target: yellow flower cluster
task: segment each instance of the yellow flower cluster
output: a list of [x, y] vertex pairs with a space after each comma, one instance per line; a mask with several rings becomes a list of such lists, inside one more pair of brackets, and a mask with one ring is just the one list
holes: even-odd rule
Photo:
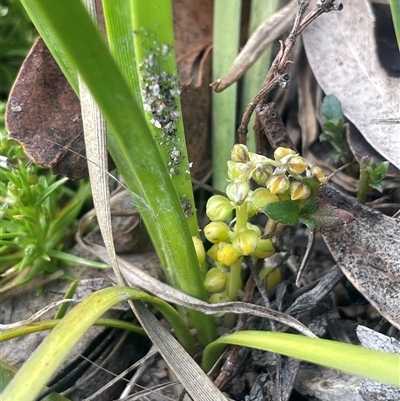
[[[314, 177], [322, 184], [326, 184], [327, 180], [320, 168], [316, 166], [309, 168], [308, 164], [304, 158], [291, 149], [282, 147], [277, 148], [274, 153], [274, 160], [268, 158], [264, 156], [249, 152], [246, 145], [236, 144], [232, 151], [232, 157], [228, 164], [228, 175], [233, 184], [238, 183], [248, 183], [249, 179], [256, 181], [259, 185], [264, 186], [274, 195], [284, 194], [288, 191], [292, 200], [307, 199], [310, 195], [312, 190], [302, 181], [305, 177], [309, 178]], [[244, 192], [242, 189], [241, 193], [243, 197]]]
[[[229, 182], [226, 189], [226, 196], [214, 195], [207, 201], [206, 212], [211, 221], [204, 229], [205, 237], [213, 244], [207, 254], [216, 262], [216, 266], [207, 273], [205, 279], [205, 286], [208, 292], [213, 294], [210, 298], [210, 302], [217, 302], [235, 297], [236, 293], [227, 289], [232, 283], [234, 274], [239, 281], [237, 269], [240, 267], [242, 256], [249, 256], [262, 259], [272, 256], [275, 252], [274, 243], [268, 238], [264, 238], [260, 228], [248, 222], [249, 218], [262, 211], [268, 204], [278, 202], [282, 200], [305, 201], [313, 195], [311, 185], [315, 187], [326, 182], [326, 177], [318, 167], [309, 168], [306, 160], [291, 149], [280, 147], [274, 153], [274, 160], [248, 151], [245, 145], [237, 144], [232, 148], [231, 159], [227, 162]], [[250, 189], [250, 180], [254, 180], [260, 187], [254, 190]], [[226, 222], [232, 215], [235, 211], [234, 225], [229, 226]]]

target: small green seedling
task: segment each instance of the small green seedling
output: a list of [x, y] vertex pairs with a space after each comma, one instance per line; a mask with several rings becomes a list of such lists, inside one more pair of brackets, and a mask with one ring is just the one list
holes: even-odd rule
[[361, 203], [365, 203], [366, 198], [367, 194], [370, 189], [374, 189], [380, 192], [384, 191], [383, 190], [382, 180], [384, 179], [387, 173], [389, 165], [389, 161], [384, 161], [378, 166], [374, 160], [371, 160], [367, 155], [360, 160], [360, 180], [358, 192], [357, 196], [357, 200]]
[[329, 95], [324, 98], [321, 110], [322, 114], [323, 132], [319, 137], [321, 141], [326, 141], [331, 142], [335, 149], [335, 150], [331, 155], [332, 159], [336, 162], [342, 159], [344, 164], [348, 163], [351, 159], [349, 151], [346, 144], [345, 135], [344, 117], [343, 114], [341, 104], [337, 98], [333, 95]]

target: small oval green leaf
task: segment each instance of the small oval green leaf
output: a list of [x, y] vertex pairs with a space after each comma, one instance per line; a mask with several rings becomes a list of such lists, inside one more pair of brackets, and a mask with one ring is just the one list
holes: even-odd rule
[[285, 201], [270, 203], [264, 208], [264, 212], [272, 219], [277, 221], [285, 225], [292, 226], [296, 225], [299, 221], [299, 211], [297, 205], [293, 201], [285, 200]]

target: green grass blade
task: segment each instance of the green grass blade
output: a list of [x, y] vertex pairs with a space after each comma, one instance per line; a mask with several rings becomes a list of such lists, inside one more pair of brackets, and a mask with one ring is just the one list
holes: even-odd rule
[[[221, 93], [213, 93], [212, 125], [213, 175], [213, 186], [221, 191], [225, 191], [227, 183], [226, 162], [230, 160], [231, 150], [235, 142], [237, 123], [237, 84], [233, 85]], [[241, 2], [237, 1], [223, 0], [215, 0], [214, 5], [214, 34], [213, 57], [213, 80], [220, 78], [228, 72], [234, 59], [238, 53], [239, 47], [240, 22], [241, 18]]]
[[100, 269], [109, 269], [110, 267], [108, 264], [88, 259], [74, 255], [69, 253], [54, 249], [48, 249], [48, 256], [53, 259], [57, 259], [69, 264], [89, 266], [90, 267]]
[[175, 309], [168, 304], [155, 297], [138, 290], [125, 287], [113, 287], [98, 291], [85, 299], [82, 303], [75, 306], [59, 323], [46, 338], [31, 357], [24, 364], [2, 394], [2, 401], [13, 401], [18, 400], [33, 401], [61, 363], [71, 351], [73, 347], [86, 332], [105, 312], [118, 303], [131, 299], [141, 300], [151, 303], [158, 308], [169, 321], [180, 341], [191, 354], [195, 351], [195, 345], [190, 332]]
[[[2, 393], [4, 389], [12, 379], [16, 373], [17, 373], [18, 369], [4, 361], [0, 360], [0, 394]], [[65, 397], [60, 394], [54, 392], [43, 398], [43, 401], [70, 401], [70, 399]]]
[[37, 199], [35, 204], [36, 208], [38, 206], [46, 200], [50, 195], [53, 192], [63, 185], [68, 179], [69, 178], [65, 177], [63, 178], [62, 178], [53, 183], [47, 188], [42, 193]]
[[400, 51], [400, 0], [390, 0], [390, 5], [393, 23], [395, 31], [398, 47]]
[[54, 34], [54, 32], [50, 26], [44, 21], [42, 19], [41, 7], [37, 7], [36, 1], [25, 0], [21, 0], [21, 2], [35, 26], [35, 27], [51, 51], [53, 56], [74, 90], [78, 94], [78, 78], [76, 70], [65, 53], [64, 48], [58, 45], [58, 40]]
[[[143, 110], [142, 98], [140, 89], [133, 35], [129, 33], [133, 31], [132, 20], [132, 7], [130, 1], [122, 0], [103, 0], [103, 6], [104, 14], [110, 50], [121, 70], [138, 104]], [[152, 237], [162, 238], [158, 226], [154, 219], [147, 219], [146, 225], [149, 232], [152, 233]], [[167, 266], [167, 261], [165, 256], [162, 252], [159, 256], [162, 266]], [[139, 191], [139, 185], [136, 185], [136, 191]]]
[[[73, 297], [79, 284], [79, 280], [74, 280], [69, 287], [66, 292], [64, 296], [64, 299], [73, 299]], [[60, 305], [54, 317], [54, 319], [60, 319], [64, 317], [70, 307], [70, 302], [68, 302]]]
[[[271, 65], [271, 53], [272, 47], [270, 46], [245, 75], [243, 81], [243, 87], [241, 101], [241, 116], [247, 106], [262, 87], [270, 65]], [[251, 5], [249, 31], [249, 37], [259, 25], [275, 13], [278, 4], [277, 0], [270, 0], [266, 2], [262, 0], [252, 0]], [[247, 135], [247, 146], [251, 151], [255, 152], [255, 141], [253, 128], [255, 120], [255, 115], [253, 114], [248, 125], [249, 132]]]
[[[7, 341], [11, 339], [47, 330], [51, 330], [57, 326], [60, 323], [61, 319], [56, 318], [51, 320], [46, 320], [7, 330], [0, 333], [0, 343]], [[135, 333], [146, 336], [146, 332], [139, 326], [122, 320], [107, 318], [100, 318], [95, 321], [94, 325], [99, 326], [109, 327], [116, 328], [123, 330], [128, 330]], [[65, 305], [68, 307], [68, 303], [62, 305]]]
[[[146, 93], [146, 85], [160, 83], [160, 74], [166, 74], [177, 83], [177, 77], [175, 55], [173, 48], [174, 43], [171, 1], [165, 1], [161, 2], [150, 0], [144, 8], [140, 0], [125, 1], [121, 0], [103, 0], [107, 30], [109, 37], [110, 48], [138, 102], [143, 107], [143, 93]], [[172, 166], [174, 171], [179, 174], [171, 174], [171, 179], [180, 201], [180, 206], [190, 204], [190, 209], [185, 208], [185, 215], [191, 236], [198, 236], [198, 227], [197, 218], [194, 212], [194, 203], [193, 194], [189, 171], [189, 167], [182, 118], [175, 121], [176, 130], [167, 132], [164, 128], [157, 128], [149, 122], [153, 117], [150, 113], [146, 113], [149, 128], [156, 141], [165, 165], [169, 172]], [[169, 282], [185, 291], [180, 282], [190, 283], [191, 278], [202, 283], [200, 272], [186, 264], [176, 264], [173, 271], [168, 268], [166, 272]], [[173, 84], [166, 84], [164, 78], [163, 83], [164, 87], [156, 101], [166, 103], [166, 98], [173, 103], [171, 112], [178, 112], [182, 115], [179, 96], [168, 98], [169, 90], [176, 90]], [[145, 222], [155, 244], [161, 240], [169, 241], [154, 223], [154, 219], [150, 219]], [[206, 322], [206, 326], [203, 325], [205, 317], [200, 317], [198, 312], [190, 311], [195, 325], [200, 331], [200, 339], [204, 328], [214, 324], [210, 321]], [[170, 152], [179, 153], [178, 161], [180, 166], [173, 165], [174, 161]], [[214, 335], [214, 328], [207, 328], [206, 331], [213, 334], [207, 336], [209, 341]], [[162, 262], [166, 256], [163, 251], [158, 254]], [[191, 247], [191, 240], [187, 237], [185, 245]], [[164, 249], [168, 244], [160, 244], [159, 249]], [[163, 266], [169, 266], [166, 261]], [[146, 107], [153, 107], [148, 103]], [[156, 82], [151, 81], [156, 77]], [[173, 277], [178, 275], [178, 280]], [[200, 320], [199, 325], [195, 323]]]
[[127, 34], [128, 30], [133, 28], [132, 23], [132, 7], [130, 1], [122, 0], [103, 0], [103, 7], [108, 39], [111, 52], [121, 69], [130, 87], [133, 92], [138, 104], [142, 105], [142, 101], [139, 83], [139, 78], [138, 74], [134, 42], [134, 34]]
[[[140, 104], [135, 98], [118, 66], [112, 57], [102, 37], [79, 0], [71, 0], [67, 2], [60, 0], [49, 2], [45, 0], [22, 0], [23, 5], [35, 11], [31, 14], [39, 31], [45, 34], [50, 31], [55, 42], [45, 41], [53, 46], [62, 48], [71, 65], [77, 70], [90, 90], [106, 119], [111, 132], [109, 136], [109, 150], [129, 189], [136, 195], [135, 199], [160, 257], [166, 264], [172, 284], [187, 293], [201, 299], [207, 298], [186, 219], [183, 212], [180, 200], [176, 193], [164, 161], [150, 132]], [[193, 323], [197, 329], [203, 345], [216, 337], [212, 317], [194, 313]]]
[[[142, 0], [131, 0], [132, 8], [132, 20], [137, 68], [144, 107], [152, 112], [145, 111], [148, 121], [153, 121], [149, 126], [159, 148], [164, 161], [171, 176], [173, 184], [182, 204], [185, 205], [185, 213], [191, 235], [198, 236], [198, 225], [195, 211], [193, 193], [189, 169], [189, 163], [183, 126], [182, 111], [180, 103], [175, 51], [174, 50], [174, 38], [172, 4], [171, 0], [165, 0], [161, 2], [157, 0], [149, 0], [144, 8]], [[160, 129], [155, 125], [160, 124]]]
[[215, 355], [219, 356], [224, 346], [228, 344], [244, 346], [277, 353], [353, 374], [400, 387], [400, 355], [370, 350], [359, 346], [321, 339], [314, 339], [298, 335], [282, 333], [255, 331], [242, 331], [219, 339], [207, 346], [203, 356], [203, 367], [206, 371], [211, 368], [215, 360]]

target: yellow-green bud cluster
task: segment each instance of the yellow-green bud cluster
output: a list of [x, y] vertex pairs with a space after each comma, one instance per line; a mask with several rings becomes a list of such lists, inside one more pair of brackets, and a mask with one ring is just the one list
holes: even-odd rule
[[[242, 256], [248, 256], [263, 259], [272, 256], [275, 252], [275, 247], [271, 239], [263, 238], [261, 230], [247, 221], [250, 217], [262, 211], [268, 204], [290, 199], [294, 201], [306, 199], [316, 194], [310, 186], [314, 188], [326, 183], [326, 178], [321, 169], [315, 166], [310, 168], [306, 160], [291, 149], [281, 147], [275, 150], [273, 160], [264, 156], [249, 152], [245, 145], [237, 144], [232, 148], [231, 159], [227, 162], [229, 182], [226, 189], [226, 196], [214, 195], [207, 201], [206, 212], [211, 221], [204, 229], [205, 237], [213, 244], [207, 253], [216, 263], [216, 267], [210, 270], [205, 276], [205, 286], [208, 292], [212, 293], [209, 302], [220, 302], [227, 299], [227, 290], [232, 270], [232, 284], [234, 275], [231, 267], [240, 264]], [[255, 181], [261, 186], [254, 190], [250, 189], [250, 179]], [[235, 225], [229, 225], [224, 222], [232, 217], [235, 211]], [[278, 272], [271, 276], [277, 279]]]
[[305, 159], [297, 154], [294, 150], [282, 147], [277, 148], [274, 153], [274, 160], [268, 158], [264, 156], [249, 152], [246, 146], [237, 144], [233, 147], [231, 160], [228, 163], [228, 175], [230, 180], [228, 197], [234, 202], [238, 200], [240, 204], [246, 201], [246, 197], [252, 194], [250, 190], [246, 190], [245, 184], [248, 184], [249, 179], [253, 179], [260, 185], [266, 187], [272, 195], [280, 195], [287, 194], [291, 200], [296, 200], [307, 199], [311, 194], [311, 188], [304, 182], [304, 178], [314, 178], [320, 184], [326, 184], [327, 180], [326, 177], [320, 168], [316, 166], [310, 167]]

